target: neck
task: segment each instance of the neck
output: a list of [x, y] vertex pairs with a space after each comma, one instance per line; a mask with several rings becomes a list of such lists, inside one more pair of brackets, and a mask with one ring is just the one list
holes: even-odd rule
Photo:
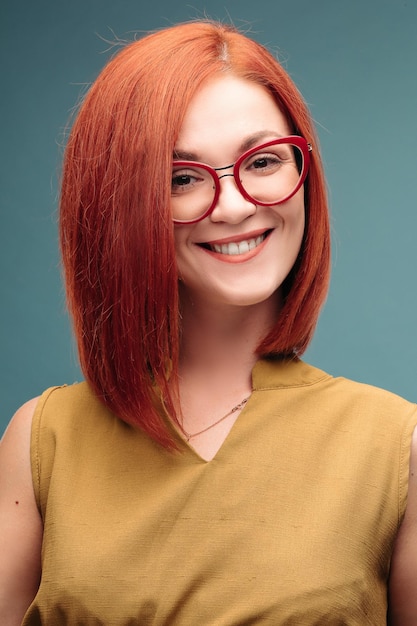
[[275, 294], [270, 300], [258, 304], [244, 307], [231, 305], [225, 305], [221, 307], [205, 302], [198, 302], [186, 296], [182, 300], [182, 320], [181, 367], [182, 373], [191, 371], [195, 373], [199, 371], [207, 377], [222, 377], [224, 372], [228, 372], [228, 378], [242, 368], [251, 371], [253, 366], [257, 359], [256, 349], [261, 341], [273, 326], [279, 313], [279, 303]]
[[250, 306], [214, 305], [207, 301], [201, 302], [191, 298], [190, 294], [182, 294], [182, 333], [179, 375], [179, 412], [183, 433], [195, 449], [203, 458], [211, 459], [222, 444], [234, 422], [252, 391], [252, 370], [258, 358], [256, 352], [258, 345], [274, 324], [279, 311], [279, 300], [276, 296], [269, 301]]

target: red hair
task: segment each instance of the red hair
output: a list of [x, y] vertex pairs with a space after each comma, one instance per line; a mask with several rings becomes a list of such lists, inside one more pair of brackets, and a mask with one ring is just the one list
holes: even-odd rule
[[155, 388], [159, 389], [169, 413], [176, 419], [176, 389], [180, 335], [178, 281], [170, 206], [170, 185], [172, 154], [187, 106], [195, 93], [208, 78], [226, 72], [265, 86], [273, 94], [295, 133], [302, 135], [313, 147], [310, 171], [305, 185], [306, 225], [304, 240], [297, 262], [285, 284], [285, 303], [273, 329], [260, 345], [258, 351], [261, 356], [302, 354], [310, 340], [328, 287], [330, 243], [326, 190], [314, 128], [308, 111], [295, 85], [277, 61], [266, 49], [229, 26], [208, 22], [182, 24], [147, 36], [126, 46], [105, 67], [86, 96], [69, 136], [64, 162], [60, 209], [60, 233], [68, 302], [78, 343], [81, 364], [85, 377], [99, 397], [123, 420], [141, 428], [164, 447], [177, 447], [155, 404]]

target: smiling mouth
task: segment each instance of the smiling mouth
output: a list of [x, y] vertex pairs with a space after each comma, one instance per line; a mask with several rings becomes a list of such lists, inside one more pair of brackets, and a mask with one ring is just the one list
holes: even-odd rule
[[222, 254], [232, 256], [241, 255], [249, 252], [259, 246], [267, 237], [270, 234], [271, 230], [269, 230], [255, 238], [239, 241], [241, 242], [233, 242], [221, 244], [199, 244], [203, 247], [211, 251]]

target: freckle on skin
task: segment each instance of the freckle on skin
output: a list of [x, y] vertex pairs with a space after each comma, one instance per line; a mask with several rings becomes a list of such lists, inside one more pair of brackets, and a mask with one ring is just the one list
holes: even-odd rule
[[18, 505], [19, 503], [19, 501], [15, 501], [15, 504]]

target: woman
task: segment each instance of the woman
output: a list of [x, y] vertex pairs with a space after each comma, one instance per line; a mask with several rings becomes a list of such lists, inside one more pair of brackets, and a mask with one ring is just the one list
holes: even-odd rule
[[66, 149], [61, 198], [61, 241], [67, 291], [86, 383], [52, 389], [22, 407], [13, 419], [1, 445], [0, 537], [2, 541], [0, 615], [3, 624], [169, 624], [230, 626], [240, 624], [396, 624], [417, 624], [417, 490], [416, 407], [390, 393], [327, 375], [299, 360], [312, 335], [327, 288], [329, 268], [329, 234], [325, 187], [316, 138], [307, 109], [288, 75], [264, 48], [228, 27], [208, 22], [180, 25], [151, 35], [126, 47], [109, 63], [90, 90], [74, 124]]

